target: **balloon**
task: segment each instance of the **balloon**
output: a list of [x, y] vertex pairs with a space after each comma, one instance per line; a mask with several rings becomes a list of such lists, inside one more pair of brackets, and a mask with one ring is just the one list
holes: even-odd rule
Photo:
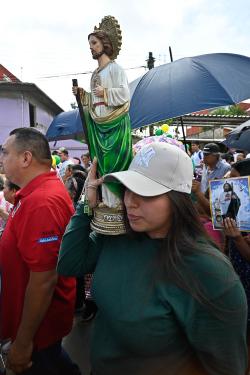
[[169, 125], [167, 124], [163, 124], [161, 127], [162, 131], [166, 133], [169, 131]]
[[59, 156], [57, 155], [53, 155], [56, 161], [56, 165], [57, 165], [61, 163], [61, 160]]
[[55, 169], [56, 167], [56, 160], [54, 155], [51, 157], [52, 161], [52, 168]]
[[158, 136], [162, 135], [163, 134], [163, 130], [162, 129], [158, 129], [155, 131], [155, 135]]

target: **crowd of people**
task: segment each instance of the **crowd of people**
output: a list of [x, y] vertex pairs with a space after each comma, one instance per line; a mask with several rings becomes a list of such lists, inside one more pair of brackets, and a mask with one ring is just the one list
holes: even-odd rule
[[[130, 93], [125, 72], [115, 61], [121, 47], [121, 32], [118, 21], [107, 15], [88, 37], [91, 53], [98, 65], [91, 78], [91, 93], [75, 85], [72, 90], [84, 107], [85, 124], [90, 154], [84, 154], [81, 159], [69, 155], [68, 149], [61, 148], [52, 155], [46, 137], [34, 128], [17, 128], [12, 131], [2, 145], [0, 161], [5, 175], [0, 178], [0, 373], [5, 373], [6, 367], [15, 374], [30, 375], [80, 375], [81, 363], [74, 363], [64, 349], [62, 341], [71, 331], [75, 314], [81, 314], [81, 319], [87, 321], [95, 317], [91, 345], [91, 375], [246, 375], [248, 370], [250, 284], [250, 236], [237, 227], [236, 212], [240, 204], [227, 178], [250, 175], [250, 160], [244, 152], [221, 154], [219, 145], [210, 142], [201, 149], [199, 143], [193, 143], [191, 157], [177, 146], [162, 142], [156, 142], [141, 148], [133, 158], [129, 108]], [[99, 204], [112, 210], [119, 208], [119, 218], [124, 217], [124, 234], [104, 234], [91, 228], [93, 215]], [[219, 207], [222, 224], [220, 232], [213, 229], [210, 207], [210, 181], [224, 178], [223, 205]], [[85, 297], [91, 283], [91, 299]]]
[[[250, 158], [237, 161], [237, 154], [233, 154], [230, 164], [223, 159], [218, 144], [212, 143], [206, 144], [201, 151], [198, 144], [193, 144], [191, 157], [176, 146], [160, 143], [145, 146], [135, 156], [128, 170], [109, 174], [102, 178], [96, 178], [97, 160], [92, 163], [87, 153], [77, 162], [64, 147], [51, 154], [46, 138], [35, 129], [23, 128], [12, 131], [3, 146], [1, 158], [4, 173], [0, 179], [1, 200], [0, 205], [1, 228], [0, 251], [1, 282], [0, 327], [1, 339], [11, 341], [5, 364], [15, 373], [28, 374], [81, 374], [78, 364], [73, 363], [63, 348], [61, 339], [70, 333], [74, 316], [79, 313], [83, 321], [89, 321], [95, 317], [91, 356], [92, 375], [126, 374], [245, 375], [247, 370], [247, 343], [249, 339], [250, 315], [247, 307], [250, 303], [249, 275], [250, 271], [250, 235], [237, 229], [235, 218], [223, 212], [224, 230], [213, 230], [209, 200], [209, 181], [225, 177], [224, 194], [230, 193], [230, 184], [226, 182], [228, 177], [250, 176]], [[127, 234], [117, 236], [101, 235], [90, 230], [91, 215], [84, 212], [82, 194], [87, 195], [90, 207], [96, 207], [98, 199], [98, 186], [107, 182], [120, 183], [124, 189], [123, 197]], [[85, 298], [92, 281], [92, 296]], [[56, 153], [60, 159], [60, 163], [52, 163]]]

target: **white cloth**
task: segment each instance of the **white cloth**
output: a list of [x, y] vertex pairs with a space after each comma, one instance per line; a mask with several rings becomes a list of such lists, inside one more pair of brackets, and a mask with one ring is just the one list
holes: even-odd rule
[[[106, 116], [113, 111], [115, 107], [118, 107], [124, 104], [130, 100], [130, 95], [128, 83], [126, 75], [124, 71], [115, 61], [111, 61], [106, 67], [101, 70], [98, 74], [99, 79], [96, 84], [101, 86], [106, 89], [107, 95], [107, 105], [100, 105], [95, 107], [95, 112], [98, 117], [102, 117]], [[93, 104], [97, 103], [104, 102], [104, 99], [96, 96], [91, 92]], [[94, 72], [93, 76], [96, 74]]]
[[231, 201], [232, 192], [230, 191], [227, 192], [223, 191], [220, 195], [220, 203], [221, 211], [222, 215], [226, 215], [227, 213], [228, 208]]

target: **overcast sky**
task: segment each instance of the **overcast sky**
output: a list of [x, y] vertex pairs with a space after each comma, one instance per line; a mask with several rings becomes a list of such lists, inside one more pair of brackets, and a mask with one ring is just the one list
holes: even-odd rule
[[[40, 1], [22, 0], [1, 0], [0, 41], [0, 63], [23, 81], [35, 83], [60, 106], [65, 110], [71, 110], [70, 103], [74, 101], [71, 91], [71, 78], [77, 78], [80, 86], [88, 90], [89, 86], [90, 75], [76, 75], [78, 73], [94, 70], [97, 62], [92, 60], [88, 45], [87, 36], [106, 14], [116, 16], [121, 26], [123, 39], [122, 49], [117, 62], [126, 69], [129, 82], [146, 72], [144, 68], [128, 69], [145, 65], [148, 52], [152, 51], [156, 61], [155, 66], [170, 62], [168, 46], [172, 47], [174, 60], [187, 56], [193, 56], [207, 53], [224, 52], [235, 53], [250, 56], [250, 9], [248, 0], [123, 0], [96, 0], [92, 1], [76, 0], [44, 0]], [[75, 72], [72, 76], [52, 78], [43, 78], [49, 76], [70, 74]]]

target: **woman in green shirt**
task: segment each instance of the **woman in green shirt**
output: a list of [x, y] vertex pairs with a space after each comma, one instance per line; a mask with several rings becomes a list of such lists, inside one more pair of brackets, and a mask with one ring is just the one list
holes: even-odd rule
[[155, 143], [144, 147], [134, 158], [128, 171], [112, 173], [100, 179], [96, 179], [96, 160], [91, 169], [86, 190], [90, 207], [97, 205], [97, 187], [104, 182], [117, 182], [124, 185], [124, 204], [127, 220], [127, 235], [105, 236], [94, 232], [90, 233], [90, 217], [84, 213], [83, 204], [79, 204], [76, 213], [71, 220], [63, 239], [59, 258], [58, 269], [59, 274], [71, 276], [80, 276], [86, 273], [94, 272], [92, 292], [98, 308], [92, 341], [91, 358], [93, 375], [244, 375], [247, 367], [246, 332], [247, 310], [245, 294], [238, 277], [233, 270], [229, 262], [205, 234], [190, 197], [193, 174], [192, 162], [184, 152], [175, 146], [162, 143]]

